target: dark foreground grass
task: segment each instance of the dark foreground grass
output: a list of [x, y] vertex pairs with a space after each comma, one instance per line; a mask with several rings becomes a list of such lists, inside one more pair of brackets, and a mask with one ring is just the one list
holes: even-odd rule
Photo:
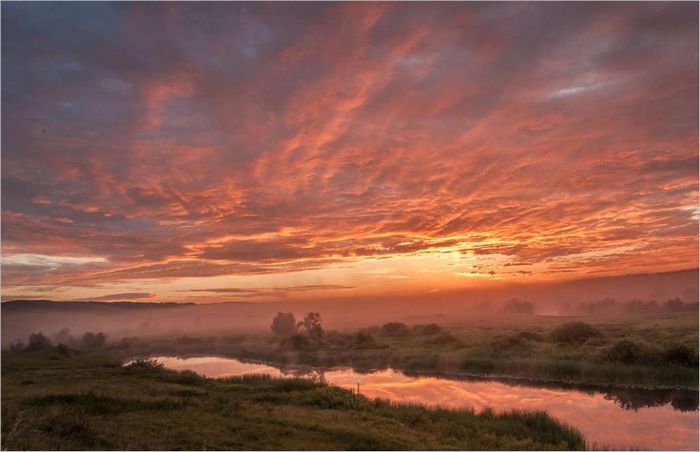
[[385, 450], [408, 449], [520, 450], [584, 449], [585, 443], [580, 433], [557, 422], [544, 413], [513, 412], [502, 414], [435, 409], [368, 399], [345, 390], [309, 380], [275, 379], [264, 376], [250, 376], [217, 380], [205, 379], [190, 373], [178, 373], [144, 363], [123, 369], [118, 360], [93, 352], [60, 356], [53, 353], [5, 352], [2, 361], [2, 449], [58, 449], [166, 449], [318, 449]]

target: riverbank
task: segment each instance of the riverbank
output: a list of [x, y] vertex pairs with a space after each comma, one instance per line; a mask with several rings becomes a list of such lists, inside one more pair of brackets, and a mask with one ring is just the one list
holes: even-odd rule
[[615, 321], [600, 319], [577, 320], [534, 316], [512, 316], [483, 323], [452, 325], [405, 325], [379, 326], [356, 331], [329, 331], [316, 343], [300, 341], [301, 346], [286, 338], [267, 333], [240, 335], [174, 335], [144, 338], [127, 338], [114, 345], [138, 356], [168, 354], [181, 356], [212, 355], [257, 360], [282, 367], [292, 365], [326, 367], [346, 366], [361, 371], [390, 368], [406, 372], [458, 376], [479, 376], [489, 378], [511, 378], [533, 382], [595, 385], [600, 387], [698, 390], [697, 316], [692, 315], [636, 317], [633, 321]]
[[543, 412], [480, 413], [464, 410], [428, 409], [424, 407], [370, 400], [346, 390], [306, 379], [275, 379], [258, 376], [209, 380], [191, 372], [175, 372], [144, 361], [124, 368], [117, 352], [105, 350], [59, 352], [55, 350], [3, 352], [2, 369], [3, 385], [2, 448], [15, 450], [112, 449], [168, 450], [173, 449], [356, 449], [521, 450], [584, 449], [586, 444], [580, 433], [554, 420]]

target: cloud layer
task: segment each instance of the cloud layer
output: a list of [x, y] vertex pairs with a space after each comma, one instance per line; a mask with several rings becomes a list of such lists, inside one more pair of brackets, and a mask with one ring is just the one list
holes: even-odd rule
[[[2, 5], [2, 205], [3, 285], [10, 294], [95, 287], [110, 293], [151, 293], [158, 281], [221, 276], [268, 275], [359, 265], [373, 259], [397, 260], [437, 254], [457, 257], [432, 269], [451, 277], [540, 278], [671, 270], [698, 266], [698, 23], [696, 3], [461, 3], [439, 4], [310, 3], [254, 4], [11, 3]], [[330, 277], [308, 286], [346, 286]]]

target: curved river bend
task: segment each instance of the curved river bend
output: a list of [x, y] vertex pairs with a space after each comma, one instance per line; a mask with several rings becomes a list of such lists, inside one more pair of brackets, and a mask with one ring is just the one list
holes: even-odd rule
[[472, 408], [478, 411], [488, 407], [496, 411], [523, 410], [541, 410], [581, 431], [589, 443], [608, 448], [667, 450], [698, 450], [698, 392], [687, 391], [617, 390], [579, 389], [572, 387], [550, 387], [481, 379], [464, 380], [422, 376], [410, 376], [394, 370], [381, 370], [368, 373], [360, 373], [348, 368], [337, 368], [321, 371], [295, 368], [292, 372], [262, 364], [243, 362], [237, 359], [214, 357], [181, 358], [165, 356], [153, 357], [169, 369], [188, 370], [213, 378], [251, 374], [267, 374], [278, 377], [305, 376], [311, 373], [323, 375], [329, 384], [354, 390], [359, 382], [361, 393], [370, 398], [378, 398], [449, 408]]

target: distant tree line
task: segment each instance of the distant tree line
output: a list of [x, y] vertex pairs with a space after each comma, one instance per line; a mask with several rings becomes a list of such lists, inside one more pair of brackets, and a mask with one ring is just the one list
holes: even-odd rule
[[524, 301], [516, 298], [512, 298], [506, 302], [503, 309], [505, 313], [520, 314], [525, 314], [530, 315], [534, 313], [535, 307], [532, 302]]
[[428, 336], [432, 337], [431, 341], [437, 344], [455, 342], [456, 338], [450, 333], [443, 330], [441, 326], [434, 323], [409, 326], [400, 322], [391, 322], [378, 326], [363, 329], [353, 334], [343, 333], [334, 331], [326, 332], [322, 327], [320, 314], [315, 312], [307, 313], [303, 320], [297, 322], [293, 314], [289, 313], [278, 312], [271, 324], [271, 331], [280, 338], [280, 346], [298, 350], [313, 350], [323, 346], [334, 348], [342, 348], [369, 349], [378, 347], [375, 340], [374, 335], [390, 337], [411, 336]]
[[107, 337], [104, 333], [100, 332], [95, 333], [91, 332], [87, 332], [80, 336], [76, 337], [72, 335], [69, 329], [64, 328], [49, 338], [41, 332], [32, 333], [28, 338], [26, 344], [20, 340], [10, 345], [9, 351], [44, 351], [53, 349], [63, 355], [68, 355], [71, 348], [76, 349], [90, 349], [101, 348], [106, 345]]
[[583, 303], [574, 307], [576, 313], [589, 315], [612, 314], [644, 314], [697, 312], [698, 310], [698, 302], [693, 302], [687, 303], [677, 297], [663, 302], [657, 302], [656, 300], [644, 301], [637, 299], [633, 299], [625, 302], [610, 298], [592, 302]]
[[[562, 305], [567, 313], [581, 315], [605, 315], [628, 314], [661, 314], [678, 313], [697, 312], [699, 308], [698, 302], [685, 302], [681, 299], [677, 297], [663, 302], [659, 302], [655, 300], [644, 301], [639, 299], [634, 299], [627, 301], [619, 301], [613, 298], [608, 298], [595, 301], [580, 303], [563, 303]], [[535, 313], [535, 304], [531, 302], [521, 300], [517, 298], [512, 298], [501, 305], [502, 312], [510, 314], [516, 314], [531, 315]]]

